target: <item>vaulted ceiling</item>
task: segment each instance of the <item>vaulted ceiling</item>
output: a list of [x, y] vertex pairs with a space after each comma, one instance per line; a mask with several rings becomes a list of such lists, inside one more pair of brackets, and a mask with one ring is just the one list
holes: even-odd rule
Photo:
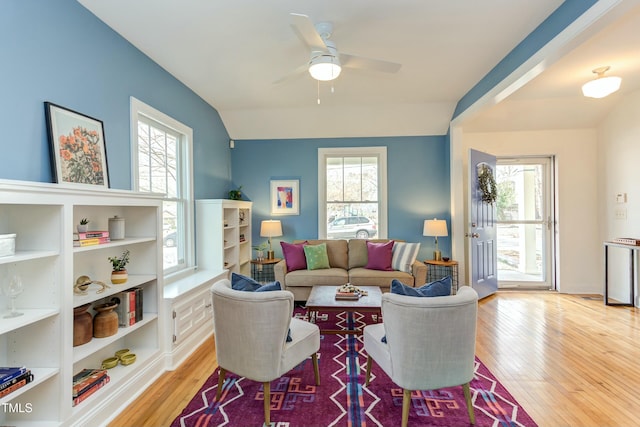
[[[515, 1], [511, 0], [357, 0], [353, 1], [335, 0], [185, 0], [179, 1], [136, 0], [77, 0], [98, 17], [218, 110], [232, 139], [268, 139], [422, 135], [446, 134], [456, 103], [503, 58], [561, 4], [562, 0]], [[621, 0], [622, 5], [585, 31], [571, 43], [572, 49], [561, 58], [549, 58], [538, 76], [496, 105], [491, 102], [465, 121], [464, 128], [473, 131], [513, 130], [552, 128], [592, 127], [623, 92], [640, 88], [640, 30], [640, 9], [637, 0]], [[310, 52], [291, 27], [291, 12], [307, 15], [314, 22], [332, 22], [334, 27], [331, 37], [340, 52], [402, 64], [397, 74], [346, 68], [335, 81], [319, 83], [303, 72], [291, 77], [292, 72], [308, 64]], [[603, 100], [584, 99], [580, 93], [580, 85], [592, 78], [591, 69], [610, 64], [613, 73], [624, 78], [621, 92]]]

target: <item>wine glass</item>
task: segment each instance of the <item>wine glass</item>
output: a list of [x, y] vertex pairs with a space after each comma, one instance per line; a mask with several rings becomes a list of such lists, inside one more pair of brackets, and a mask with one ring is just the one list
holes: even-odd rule
[[15, 300], [24, 290], [21, 276], [16, 270], [15, 266], [9, 266], [8, 273], [7, 277], [4, 277], [2, 283], [2, 289], [3, 293], [11, 299], [11, 312], [3, 317], [6, 318], [12, 318], [20, 316], [24, 314], [16, 311], [15, 306]]

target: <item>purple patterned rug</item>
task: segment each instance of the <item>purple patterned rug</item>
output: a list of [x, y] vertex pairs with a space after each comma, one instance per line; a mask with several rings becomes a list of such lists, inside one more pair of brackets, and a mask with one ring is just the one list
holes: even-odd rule
[[[402, 406], [402, 392], [374, 362], [369, 387], [364, 386], [366, 355], [363, 350], [362, 337], [351, 335], [322, 335], [319, 358], [321, 385], [315, 386], [312, 363], [310, 358], [285, 375], [271, 383], [271, 427], [315, 427], [340, 426], [355, 427], [376, 426], [384, 427], [400, 425]], [[215, 401], [218, 373], [217, 368], [183, 411], [172, 423], [170, 427], [251, 426], [264, 426], [262, 384], [228, 373], [220, 402]], [[494, 426], [537, 426], [532, 419], [480, 361], [476, 359], [475, 377], [471, 384], [477, 427]], [[413, 393], [408, 426], [470, 426], [461, 386], [433, 391], [417, 391]], [[320, 315], [317, 323], [326, 322], [347, 328], [361, 327], [366, 323], [363, 314]], [[303, 311], [296, 308], [296, 316], [303, 317]]]

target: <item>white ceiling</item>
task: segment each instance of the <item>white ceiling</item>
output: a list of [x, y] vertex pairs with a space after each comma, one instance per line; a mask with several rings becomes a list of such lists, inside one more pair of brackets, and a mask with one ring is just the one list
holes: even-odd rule
[[[218, 111], [232, 139], [266, 139], [422, 135], [441, 135], [447, 132], [456, 103], [508, 53], [561, 4], [563, 0], [394, 0], [281, 0], [277, 1], [253, 0], [77, 0], [98, 17], [200, 96]], [[596, 34], [604, 25], [595, 25], [581, 36], [586, 42], [550, 66], [548, 60], [542, 74], [499, 104], [483, 110], [465, 120], [464, 130], [479, 131], [590, 127], [604, 115], [619, 93], [603, 100], [587, 100], [580, 95], [580, 85], [591, 78], [591, 68], [611, 64], [613, 74], [623, 77], [622, 93], [640, 88], [640, 30], [640, 8], [617, 21], [613, 12], [604, 20], [609, 26]], [[329, 21], [334, 24], [332, 38], [340, 52], [400, 63], [403, 67], [396, 75], [347, 69], [334, 82], [334, 93], [330, 92], [331, 83], [320, 83], [321, 104], [317, 105], [318, 85], [308, 74], [277, 84], [273, 83], [308, 62], [310, 53], [290, 27], [291, 12], [308, 15], [314, 22]], [[639, 0], [623, 0], [627, 9]]]

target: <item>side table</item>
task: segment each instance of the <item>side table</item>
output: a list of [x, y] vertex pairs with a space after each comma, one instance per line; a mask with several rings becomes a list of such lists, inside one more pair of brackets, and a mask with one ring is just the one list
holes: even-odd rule
[[458, 262], [451, 260], [447, 261], [437, 260], [425, 260], [424, 262], [427, 266], [427, 282], [432, 282], [440, 279], [446, 276], [451, 276], [452, 282], [452, 294], [456, 294], [458, 289]]
[[262, 283], [266, 283], [275, 281], [274, 269], [274, 265], [281, 261], [281, 258], [265, 259], [259, 260], [255, 259], [251, 260], [252, 270], [252, 278], [257, 281]]
[[[634, 292], [636, 279], [635, 278], [635, 259], [637, 251], [640, 251], [640, 246], [623, 244], [612, 242], [604, 242], [604, 301], [605, 305], [614, 306], [624, 306], [635, 307], [635, 297]], [[610, 302], [609, 297], [609, 248], [611, 247], [623, 248], [629, 250], [629, 289], [629, 303], [621, 302]]]

